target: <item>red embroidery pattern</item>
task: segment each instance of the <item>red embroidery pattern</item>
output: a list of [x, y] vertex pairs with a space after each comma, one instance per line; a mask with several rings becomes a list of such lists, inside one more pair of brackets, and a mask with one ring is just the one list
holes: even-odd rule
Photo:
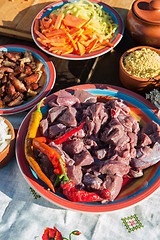
[[69, 235], [69, 239], [64, 237], [63, 238], [61, 232], [59, 232], [55, 226], [53, 228], [49, 228], [47, 227], [44, 231], [42, 238], [42, 240], [65, 240], [63, 239], [67, 240], [71, 240], [71, 236], [73, 235], [77, 235], [77, 236], [81, 234], [81, 232], [77, 231], [78, 230], [72, 231]]

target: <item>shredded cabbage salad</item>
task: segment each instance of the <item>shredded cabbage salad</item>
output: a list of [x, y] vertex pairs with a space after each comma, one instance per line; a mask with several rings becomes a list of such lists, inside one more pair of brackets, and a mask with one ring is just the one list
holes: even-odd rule
[[113, 20], [111, 16], [102, 9], [102, 6], [99, 5], [86, 0], [87, 1], [79, 0], [81, 1], [70, 3], [68, 3], [64, 5], [60, 8], [56, 9], [51, 12], [56, 15], [57, 15], [60, 13], [64, 13], [65, 16], [69, 14], [71, 14], [77, 17], [82, 18], [88, 20], [91, 18], [92, 20], [88, 26], [92, 31], [94, 36], [94, 33], [99, 35], [103, 35], [104, 39], [108, 40], [109, 42], [113, 36], [118, 26]]
[[3, 118], [0, 117], [0, 152], [2, 152], [6, 146], [7, 146], [10, 141], [11, 137], [10, 130], [8, 126], [5, 122]]

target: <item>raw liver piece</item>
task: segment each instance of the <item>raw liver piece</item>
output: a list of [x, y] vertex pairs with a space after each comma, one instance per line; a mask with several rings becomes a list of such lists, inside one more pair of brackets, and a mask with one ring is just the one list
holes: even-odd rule
[[77, 166], [73, 165], [68, 167], [67, 168], [67, 174], [68, 178], [72, 180], [76, 185], [81, 184], [82, 180], [82, 175], [83, 177], [82, 171], [80, 166]]
[[60, 90], [57, 98], [57, 104], [60, 106], [71, 106], [75, 104], [80, 102], [78, 98], [66, 91], [62, 90]]
[[49, 138], [55, 138], [55, 136], [56, 136], [62, 132], [66, 129], [66, 126], [60, 123], [58, 124], [52, 125], [48, 128], [48, 132]]
[[48, 127], [49, 123], [48, 125], [48, 119], [46, 118], [44, 119], [42, 119], [40, 123], [40, 130], [43, 136], [48, 137]]
[[99, 172], [103, 174], [110, 174], [108, 175], [113, 174], [113, 175], [115, 174], [119, 176], [121, 176], [126, 175], [129, 171], [130, 168], [129, 165], [127, 165], [119, 161], [114, 161], [106, 160], [105, 162], [104, 160], [104, 164], [103, 162], [100, 167]]
[[81, 153], [74, 155], [73, 159], [75, 160], [75, 165], [84, 166], [92, 164], [94, 161], [93, 157], [92, 156], [88, 150], [84, 149]]
[[59, 122], [60, 120], [60, 122], [68, 127], [76, 127], [77, 125], [76, 115], [77, 111], [74, 107], [68, 107], [65, 111], [58, 119]]
[[88, 173], [86, 173], [83, 178], [83, 182], [87, 187], [88, 190], [96, 190], [100, 189], [100, 187], [103, 181], [98, 177], [92, 174]]
[[131, 164], [134, 168], [146, 169], [147, 168], [155, 164], [160, 161], [160, 145], [157, 141], [157, 143], [155, 143], [153, 149], [150, 149], [152, 150], [145, 154], [143, 153], [145, 152], [141, 152], [141, 156], [138, 158], [132, 159]]
[[51, 107], [53, 108], [49, 109], [48, 114], [48, 118], [51, 123], [53, 123], [66, 109], [66, 107], [62, 106], [54, 106], [56, 107]]
[[78, 153], [82, 152], [84, 145], [83, 141], [78, 139], [70, 139], [66, 140], [63, 144], [63, 150], [68, 154], [72, 156], [75, 154], [80, 154]]
[[90, 93], [86, 91], [78, 89], [77, 88], [74, 92], [74, 96], [78, 98], [79, 99], [81, 103], [86, 103], [90, 104], [88, 103], [93, 103], [97, 102], [97, 97]]
[[112, 201], [117, 197], [122, 187], [123, 182], [123, 178], [121, 176], [115, 175], [107, 175], [105, 180], [103, 184], [103, 188], [105, 189], [108, 189], [110, 191], [111, 195], [110, 199], [108, 200]]

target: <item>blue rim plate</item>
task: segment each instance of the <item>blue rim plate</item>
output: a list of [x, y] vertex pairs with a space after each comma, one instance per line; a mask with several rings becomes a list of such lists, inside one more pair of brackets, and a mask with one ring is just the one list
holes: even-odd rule
[[[62, 59], [73, 60], [85, 60], [97, 57], [102, 55], [112, 50], [114, 48], [113, 47], [109, 47], [107, 46], [100, 50], [95, 51], [90, 53], [85, 54], [81, 56], [76, 54], [70, 54], [62, 55], [54, 53], [49, 52], [47, 48], [42, 45], [37, 39], [38, 36], [37, 35], [34, 30], [35, 25], [35, 21], [41, 19], [46, 16], [47, 16], [54, 10], [61, 7], [65, 4], [70, 2], [74, 2], [76, 1], [61, 0], [63, 1], [58, 1], [51, 4], [42, 9], [37, 15], [33, 21], [31, 28], [31, 31], [32, 37], [35, 42], [39, 48], [48, 54], [53, 55], [51, 56], [57, 57]], [[96, 3], [103, 7], [103, 10], [108, 13], [109, 13], [115, 23], [118, 24], [118, 28], [115, 33], [111, 41], [114, 45], [114, 47], [118, 44], [122, 38], [123, 37], [124, 29], [124, 24], [122, 19], [118, 12], [113, 8], [106, 4], [100, 1], [96, 0], [92, 0], [91, 2]]]
[[[37, 175], [31, 170], [25, 158], [24, 151], [24, 141], [28, 126], [31, 114], [36, 108], [35, 106], [29, 113], [24, 120], [21, 125], [17, 135], [16, 150], [17, 163], [21, 172], [25, 179], [29, 184], [32, 187], [43, 197], [49, 201], [62, 207], [83, 212], [89, 212], [96, 213], [116, 211], [122, 209], [129, 207], [138, 203], [145, 199], [157, 190], [160, 185], [160, 162], [151, 167], [145, 170], [143, 177], [134, 180], [123, 187], [119, 195], [113, 202], [105, 203], [78, 203], [72, 202], [67, 199], [62, 195], [47, 190], [48, 188], [42, 181], [38, 179]], [[88, 91], [93, 94], [100, 96], [116, 97], [125, 100], [129, 106], [133, 114], [133, 115], [137, 117], [139, 121], [148, 122], [153, 120], [160, 124], [157, 108], [148, 101], [142, 97], [128, 90], [121, 88], [113, 86], [102, 84], [87, 84], [85, 85], [79, 85], [78, 88]], [[53, 97], [58, 95], [58, 92], [47, 97], [44, 101], [42, 109], [43, 114], [47, 112], [48, 108], [48, 103]], [[73, 92], [77, 87], [76, 85], [75, 87], [67, 88], [66, 91]]]
[[51, 90], [55, 84], [56, 74], [55, 68], [53, 64], [43, 53], [38, 50], [34, 49], [34, 48], [22, 45], [2, 45], [4, 46], [0, 46], [0, 51], [13, 51], [24, 52], [27, 50], [31, 52], [36, 59], [43, 63], [45, 74], [46, 72], [46, 78], [45, 83], [40, 92], [40, 93], [37, 94], [37, 96], [29, 101], [25, 102], [25, 103], [18, 106], [12, 107], [0, 108], [0, 114], [4, 114], [6, 115], [18, 113], [26, 110], [32, 107], [36, 104], [43, 98], [48, 95]]

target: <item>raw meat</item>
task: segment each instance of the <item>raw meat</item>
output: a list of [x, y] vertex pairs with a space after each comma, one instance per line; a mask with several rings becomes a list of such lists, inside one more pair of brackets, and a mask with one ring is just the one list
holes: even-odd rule
[[[131, 178], [135, 178], [143, 176], [143, 170], [159, 162], [160, 148], [160, 126], [156, 123], [152, 121], [148, 123], [143, 127], [140, 124], [130, 113], [130, 109], [124, 101], [119, 99], [111, 99], [104, 102], [100, 102], [97, 97], [83, 90], [76, 89], [72, 94], [63, 90], [59, 92], [58, 97], [54, 97], [49, 103], [50, 109], [47, 116], [41, 121], [40, 126], [42, 135], [46, 136], [47, 134], [50, 138], [54, 139], [63, 134], [78, 126], [84, 121], [83, 128], [76, 133], [69, 137], [66, 141], [61, 144], [57, 145], [52, 142], [49, 145], [58, 152], [66, 163], [68, 177], [74, 182], [77, 188], [81, 188], [88, 191], [97, 191], [107, 189], [112, 193], [109, 201], [113, 201], [118, 195], [121, 190], [123, 182], [123, 178], [127, 176]], [[46, 167], [48, 163], [45, 157], [39, 154], [38, 158], [47, 174], [49, 170]], [[55, 179], [52, 173], [51, 180]]]

